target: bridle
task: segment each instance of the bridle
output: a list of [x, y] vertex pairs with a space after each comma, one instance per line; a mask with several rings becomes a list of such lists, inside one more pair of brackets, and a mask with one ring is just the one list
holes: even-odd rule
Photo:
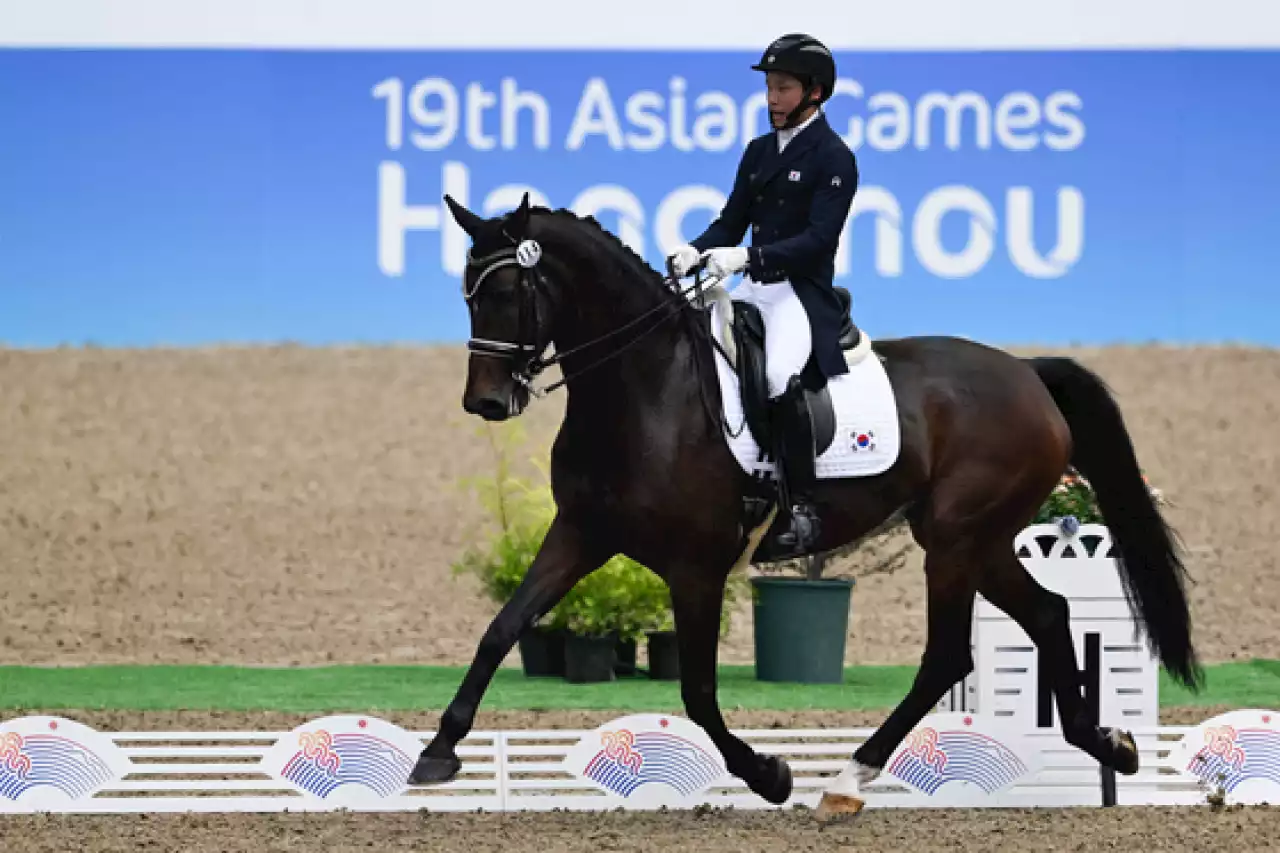
[[468, 339], [468, 350], [479, 355], [503, 358], [510, 360], [512, 377], [532, 393], [531, 380], [548, 365], [541, 357], [550, 342], [540, 343], [537, 338], [540, 325], [538, 321], [538, 295], [540, 291], [550, 299], [550, 294], [544, 277], [537, 264], [541, 257], [541, 248], [535, 241], [526, 240], [518, 244], [503, 248], [482, 258], [474, 258], [468, 249], [467, 267], [481, 270], [469, 288], [463, 280], [463, 298], [470, 304], [487, 278], [494, 273], [507, 267], [518, 266], [520, 270], [518, 295], [520, 302], [517, 341], [504, 341], [473, 337]]
[[[693, 282], [685, 288], [679, 288], [679, 279], [671, 271], [664, 279], [668, 297], [657, 305], [612, 331], [547, 358], [543, 357], [551, 341], [539, 341], [538, 295], [540, 291], [549, 301], [553, 299], [547, 280], [539, 266], [542, 256], [541, 246], [531, 238], [516, 242], [504, 229], [503, 233], [512, 244], [477, 259], [468, 251], [467, 267], [481, 270], [470, 287], [463, 285], [464, 300], [471, 304], [487, 277], [502, 269], [516, 265], [520, 270], [518, 285], [520, 305], [519, 323], [515, 342], [473, 337], [468, 340], [468, 351], [479, 355], [506, 359], [511, 363], [511, 378], [533, 397], [542, 398], [571, 380], [617, 357], [655, 330], [678, 312], [690, 306], [689, 294], [703, 289], [720, 282], [701, 279], [702, 264], [690, 271], [694, 276]], [[534, 387], [533, 382], [544, 370], [583, 350], [611, 339], [661, 311], [666, 312], [631, 340], [581, 369], [541, 389]]]

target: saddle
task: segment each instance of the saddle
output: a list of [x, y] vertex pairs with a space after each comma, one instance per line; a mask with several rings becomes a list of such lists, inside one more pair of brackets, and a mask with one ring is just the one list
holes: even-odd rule
[[[769, 415], [769, 393], [765, 360], [765, 328], [761, 312], [754, 304], [735, 300], [731, 305], [732, 319], [724, 337], [726, 343], [732, 343], [733, 355], [726, 354], [738, 375], [742, 407], [748, 426], [761, 448], [774, 448], [773, 423]], [[816, 456], [820, 456], [831, 444], [835, 436], [835, 414], [826, 383], [817, 390], [806, 389], [805, 395], [812, 422]], [[846, 288], [834, 286], [844, 310], [839, 342], [848, 362], [855, 363], [867, 348], [862, 346], [865, 337], [852, 321], [850, 313], [853, 298]]]
[[[712, 304], [719, 312], [707, 308], [707, 318], [718, 317], [720, 326], [713, 330], [712, 340], [737, 378], [739, 401], [743, 415], [760, 456], [756, 461], [763, 462], [773, 457], [774, 449], [787, 442], [775, 441], [775, 424], [788, 421], [775, 418], [769, 393], [766, 363], [766, 331], [761, 311], [749, 302], [733, 300], [726, 289], [717, 284], [701, 292], [702, 305]], [[743, 496], [742, 547], [753, 554], [751, 561], [757, 563], [773, 562], [786, 556], [774, 540], [763, 527], [778, 507], [781, 486], [768, 476], [757, 475], [750, 478]], [[814, 443], [814, 463], [832, 446], [836, 437], [836, 411], [828, 384], [823, 381], [807, 381], [814, 365], [811, 359], [800, 375]], [[836, 285], [835, 290], [843, 309], [839, 345], [849, 366], [854, 367], [870, 356], [874, 357], [871, 339], [852, 322], [850, 311], [853, 299], [847, 289]]]

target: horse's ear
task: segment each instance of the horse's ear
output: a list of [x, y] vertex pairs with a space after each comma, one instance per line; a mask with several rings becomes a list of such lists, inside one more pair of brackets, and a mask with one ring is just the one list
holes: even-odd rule
[[453, 217], [463, 231], [473, 238], [483, 223], [483, 219], [455, 201], [450, 195], [445, 194], [444, 199]]
[[513, 239], [519, 240], [524, 237], [530, 218], [530, 199], [528, 191], [526, 191], [518, 208], [510, 214], [508, 232]]

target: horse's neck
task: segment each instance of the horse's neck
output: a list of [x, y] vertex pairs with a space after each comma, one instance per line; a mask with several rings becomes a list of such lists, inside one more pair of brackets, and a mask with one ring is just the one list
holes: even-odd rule
[[594, 422], [598, 429], [600, 417], [624, 417], [631, 421], [642, 421], [694, 397], [698, 375], [693, 365], [693, 343], [677, 307], [665, 298], [660, 288], [630, 276], [621, 276], [603, 259], [601, 268], [583, 270], [567, 288], [554, 346], [559, 353], [583, 346], [583, 351], [565, 358], [561, 366], [566, 377], [567, 405], [566, 416], [582, 422]]

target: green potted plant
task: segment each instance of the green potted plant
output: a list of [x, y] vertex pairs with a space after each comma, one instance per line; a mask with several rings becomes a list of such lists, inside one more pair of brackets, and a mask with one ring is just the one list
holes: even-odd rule
[[[526, 675], [559, 675], [576, 682], [608, 681], [620, 675], [636, 674], [636, 648], [639, 641], [648, 638], [651, 674], [656, 660], [659, 678], [678, 678], [678, 664], [670, 594], [665, 582], [645, 566], [623, 555], [617, 555], [578, 583], [541, 621], [518, 640]], [[476, 493], [496, 525], [496, 536], [483, 547], [469, 547], [453, 565], [454, 573], [476, 575], [486, 595], [499, 605], [505, 603], [523, 580], [555, 515], [555, 506], [544, 464], [534, 461], [543, 481], [535, 486], [512, 475], [511, 448], [524, 440], [519, 425], [511, 423], [498, 427], [482, 425], [496, 458], [496, 475], [466, 479], [463, 483]], [[735, 602], [738, 582], [732, 578], [725, 591], [726, 606]], [[721, 634], [727, 633], [730, 614], [727, 607], [722, 611]]]
[[[674, 622], [674, 614], [670, 608], [669, 592], [663, 585], [664, 604], [660, 609], [662, 616], [656, 625], [645, 632], [648, 652], [648, 678], [655, 680], [678, 680], [680, 676], [678, 642]], [[731, 626], [731, 612], [746, 581], [745, 577], [735, 573], [728, 580], [725, 589], [720, 625], [720, 638], [726, 637]]]
[[[545, 485], [533, 485], [513, 475], [510, 456], [513, 448], [524, 441], [524, 434], [519, 424], [511, 423], [498, 428], [487, 425], [482, 427], [494, 453], [496, 469], [495, 476], [465, 478], [462, 484], [475, 493], [496, 527], [496, 534], [486, 545], [469, 547], [451, 566], [455, 575], [470, 574], [477, 578], [486, 596], [500, 606], [508, 601], [524, 578], [554, 517], [555, 507], [550, 491]], [[563, 613], [554, 608], [539, 624], [524, 632], [518, 640], [524, 673], [532, 677], [564, 676], [564, 632]]]
[[566, 631], [565, 658], [565, 678], [576, 683], [611, 681], [621, 672], [634, 671], [634, 657], [628, 662], [620, 661], [619, 651], [634, 650], [637, 641], [669, 619], [670, 599], [665, 583], [645, 566], [623, 555], [616, 555], [605, 564], [582, 580], [565, 596], [560, 605]]
[[618, 637], [616, 671], [619, 676], [635, 676], [640, 674], [637, 664], [638, 644], [654, 631], [674, 621], [669, 590], [664, 582], [646, 567], [620, 554], [613, 560], [619, 566], [617, 581], [622, 589], [617, 603], [618, 609], [613, 618]]

